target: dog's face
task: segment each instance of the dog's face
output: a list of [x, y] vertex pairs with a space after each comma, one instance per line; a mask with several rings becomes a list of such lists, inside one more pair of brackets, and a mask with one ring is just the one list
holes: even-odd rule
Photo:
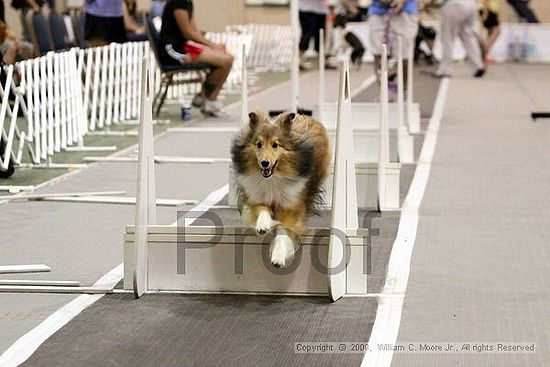
[[250, 117], [249, 125], [251, 137], [249, 140], [249, 152], [254, 152], [255, 158], [255, 162], [259, 171], [263, 178], [269, 179], [277, 172], [284, 169], [285, 164], [284, 161], [291, 148], [288, 138], [292, 123], [295, 117], [293, 113], [280, 116], [274, 123], [270, 122], [265, 116], [251, 112]]

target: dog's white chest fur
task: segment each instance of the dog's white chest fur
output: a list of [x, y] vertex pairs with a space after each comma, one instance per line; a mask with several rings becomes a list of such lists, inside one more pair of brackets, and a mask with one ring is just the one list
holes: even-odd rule
[[291, 178], [285, 177], [275, 174], [269, 179], [263, 178], [258, 172], [252, 173], [254, 174], [238, 176], [237, 180], [248, 197], [250, 202], [253, 203], [269, 205], [292, 206], [299, 202], [300, 196], [304, 189], [307, 181], [307, 178]]

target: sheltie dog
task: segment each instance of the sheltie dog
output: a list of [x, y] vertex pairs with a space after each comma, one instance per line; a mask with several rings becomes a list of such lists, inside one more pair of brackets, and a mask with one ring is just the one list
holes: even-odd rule
[[299, 244], [299, 237], [305, 233], [307, 220], [309, 215], [317, 214], [319, 207], [322, 203], [323, 185], [327, 176], [331, 158], [327, 134], [323, 125], [310, 117], [288, 113], [282, 113], [271, 122], [264, 113], [249, 113], [249, 122], [233, 141], [231, 150], [234, 178], [236, 183], [239, 203], [239, 209], [245, 226], [254, 227], [258, 235], [263, 235], [275, 229], [275, 235], [270, 246], [270, 260], [275, 267], [287, 267], [291, 262]]

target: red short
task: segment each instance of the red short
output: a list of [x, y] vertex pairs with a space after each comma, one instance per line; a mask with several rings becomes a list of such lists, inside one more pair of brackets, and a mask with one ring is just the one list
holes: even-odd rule
[[205, 48], [205, 46], [201, 44], [197, 43], [193, 41], [186, 41], [184, 45], [184, 52], [190, 56], [192, 60], [196, 60], [201, 55]]

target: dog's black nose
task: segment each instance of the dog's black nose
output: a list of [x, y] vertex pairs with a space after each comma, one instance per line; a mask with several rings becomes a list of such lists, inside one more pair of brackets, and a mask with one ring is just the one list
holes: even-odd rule
[[268, 168], [269, 166], [269, 162], [266, 160], [262, 160], [261, 163], [260, 162], [262, 168]]

